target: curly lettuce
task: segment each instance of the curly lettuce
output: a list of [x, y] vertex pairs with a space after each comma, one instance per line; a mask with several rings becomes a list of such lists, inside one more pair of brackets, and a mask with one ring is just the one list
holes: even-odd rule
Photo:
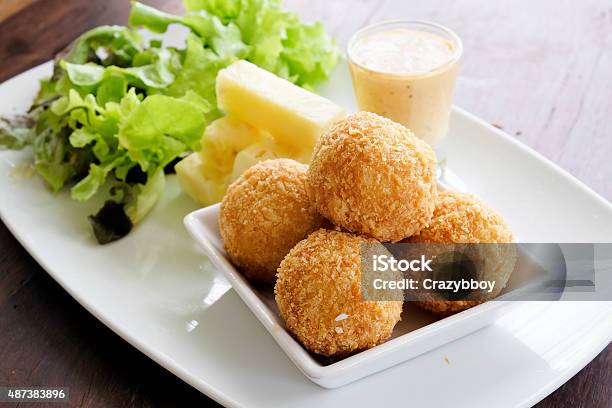
[[[40, 90], [27, 115], [0, 119], [0, 148], [19, 149], [30, 147], [33, 151], [34, 168], [53, 192], [69, 187], [72, 199], [84, 201], [103, 193], [108, 198], [103, 207], [89, 218], [95, 236], [100, 244], [109, 243], [126, 235], [155, 205], [163, 191], [166, 174], [173, 172], [174, 164], [189, 153], [200, 149], [199, 141], [208, 123], [222, 115], [216, 104], [215, 83], [217, 72], [239, 59], [246, 59], [299, 85], [310, 88], [329, 77], [339, 55], [334, 43], [320, 24], [303, 24], [296, 15], [283, 9], [279, 0], [184, 0], [186, 13], [179, 17], [133, 1], [128, 26], [100, 26], [83, 34], [56, 56], [52, 76], [40, 81]], [[136, 27], [143, 27], [155, 33], [164, 33], [170, 24], [182, 24], [190, 29], [184, 48], [163, 47], [160, 40], [143, 41]]]
[[281, 0], [185, 0], [184, 4], [187, 11], [182, 17], [159, 11], [149, 6], [136, 2], [133, 5], [129, 20], [130, 24], [145, 27], [154, 32], [165, 32], [170, 24], [177, 23], [188, 27], [203, 40], [204, 44], [221, 57], [233, 57], [237, 59], [246, 59], [259, 66], [301, 86], [312, 89], [319, 83], [328, 79], [339, 58], [339, 53], [334, 40], [326, 33], [321, 23], [307, 24], [302, 23], [297, 15], [283, 9]]

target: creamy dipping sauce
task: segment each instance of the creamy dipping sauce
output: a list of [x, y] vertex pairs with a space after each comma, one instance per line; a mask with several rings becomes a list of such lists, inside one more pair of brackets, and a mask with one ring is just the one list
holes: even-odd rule
[[[428, 23], [410, 22], [390, 22], [387, 29], [384, 24], [357, 32], [349, 47], [349, 63], [359, 108], [382, 115], [403, 124], [420, 137], [436, 148], [447, 132], [454, 85], [457, 73], [460, 46], [458, 38], [445, 38], [445, 28], [432, 24], [429, 31]], [[434, 33], [435, 29], [441, 31], [440, 35]]]
[[352, 49], [355, 62], [363, 67], [374, 71], [398, 74], [406, 74], [425, 73], [443, 65], [453, 58], [455, 51], [452, 42], [432, 33], [404, 28], [397, 28], [370, 34], [356, 41]]

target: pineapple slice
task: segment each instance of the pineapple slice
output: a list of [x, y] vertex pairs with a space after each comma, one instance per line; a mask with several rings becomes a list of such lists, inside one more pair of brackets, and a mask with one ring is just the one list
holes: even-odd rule
[[216, 91], [219, 109], [257, 128], [269, 131], [277, 141], [300, 150], [309, 161], [313, 149], [320, 136], [324, 132], [336, 121], [346, 115], [345, 110], [327, 99], [308, 91], [246, 61], [241, 60], [220, 71], [216, 80]]
[[220, 71], [217, 77], [217, 97], [219, 107], [228, 114], [208, 125], [201, 140], [201, 151], [190, 155], [175, 166], [183, 190], [201, 205], [209, 205], [221, 200], [229, 184], [236, 179], [247, 169], [260, 161], [284, 157], [306, 163], [310, 162], [313, 148], [319, 137], [331, 124], [345, 115], [345, 111], [330, 101], [286, 81], [246, 61], [239, 61]]
[[229, 179], [225, 176], [218, 178], [211, 178], [206, 172], [205, 165], [198, 153], [192, 153], [178, 163], [175, 167], [176, 173], [183, 191], [200, 205], [205, 206], [213, 204], [221, 200], [229, 183]]
[[261, 161], [279, 158], [290, 158], [297, 159], [299, 156], [299, 152], [294, 148], [282, 144], [271, 138], [266, 138], [261, 141], [251, 145], [242, 150], [236, 155], [230, 179], [232, 181], [236, 180], [242, 173], [252, 166]]
[[232, 170], [234, 159], [237, 153], [248, 146], [257, 142], [266, 136], [265, 132], [257, 129], [231, 116], [225, 116], [214, 121], [207, 127], [201, 141], [201, 155], [206, 167], [207, 174], [217, 176], [229, 174]]

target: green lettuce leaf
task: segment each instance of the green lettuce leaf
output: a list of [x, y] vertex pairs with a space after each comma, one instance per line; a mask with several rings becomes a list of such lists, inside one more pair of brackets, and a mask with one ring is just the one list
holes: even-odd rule
[[113, 65], [125, 67], [130, 65], [134, 56], [141, 50], [141, 38], [137, 32], [127, 27], [119, 26], [100, 26], [87, 32], [82, 35], [70, 45], [68, 49], [58, 55], [57, 60], [62, 59], [72, 63], [81, 64], [88, 62], [95, 62], [105, 66]]
[[165, 187], [165, 177], [163, 169], [161, 168], [154, 171], [145, 184], [135, 184], [132, 188], [129, 195], [125, 201], [125, 212], [131, 220], [133, 224], [139, 223], [151, 210], [159, 199]]
[[[328, 79], [339, 58], [340, 54], [333, 39], [325, 32], [321, 23], [309, 24], [302, 23], [297, 15], [283, 9], [281, 0], [185, 0], [186, 16], [202, 12], [216, 17], [228, 27], [234, 25], [240, 30], [242, 42], [251, 48], [245, 59], [301, 86], [312, 89], [319, 83]], [[209, 36], [212, 34], [199, 32], [193, 25], [186, 24], [200, 36]]]
[[310, 25], [295, 25], [286, 29], [286, 37], [283, 41], [283, 49], [281, 53], [281, 59], [289, 69], [289, 75], [296, 78], [295, 83], [308, 88], [312, 88], [317, 84], [328, 79], [337, 63], [339, 56], [335, 42], [332, 38], [327, 35], [321, 22]]
[[144, 26], [149, 30], [156, 33], [164, 33], [170, 24], [177, 23], [181, 23], [181, 17], [177, 16], [158, 10], [153, 7], [137, 2], [133, 2], [128, 22], [132, 26]]
[[199, 147], [199, 141], [202, 135], [206, 124], [204, 115], [201, 106], [196, 105], [188, 100], [161, 95], [153, 95], [148, 97], [134, 109], [122, 123], [118, 133], [119, 142], [122, 148], [126, 149], [132, 160], [138, 162], [143, 171], [147, 171], [153, 161], [163, 167], [181, 153], [190, 149], [196, 151]]
[[105, 183], [109, 174], [117, 165], [122, 159], [121, 154], [117, 153], [114, 157], [109, 157], [101, 164], [90, 163], [88, 174], [72, 187], [71, 194], [72, 198], [79, 201], [84, 201], [89, 199], [94, 196]]
[[157, 54], [153, 62], [148, 64], [134, 67], [124, 68], [112, 65], [107, 67], [100, 66], [93, 63], [77, 64], [61, 61], [60, 65], [66, 72], [71, 84], [76, 86], [89, 92], [94, 91], [100, 85], [102, 81], [114, 77], [120, 77], [129, 84], [138, 87], [146, 89], [150, 88], [159, 89], [165, 88], [174, 82], [175, 76], [173, 72], [172, 63], [173, 54], [170, 50], [162, 49]]
[[30, 115], [21, 115], [9, 119], [0, 117], [0, 149], [20, 150], [29, 145], [35, 135], [33, 129], [34, 122]]
[[204, 10], [188, 12], [182, 17], [159, 11], [152, 7], [136, 2], [133, 5], [129, 19], [129, 23], [134, 26], [143, 26], [154, 32], [162, 33], [165, 32], [170, 24], [177, 23], [187, 26], [197, 34], [203, 41], [207, 45], [218, 55], [222, 57], [233, 57], [237, 59], [246, 58], [250, 51], [250, 47], [242, 42], [240, 29], [235, 24], [231, 23], [225, 25], [217, 16], [210, 14]]
[[186, 47], [184, 60], [181, 71], [177, 73], [176, 80], [163, 92], [167, 95], [179, 97], [184, 95], [189, 91], [193, 91], [208, 103], [209, 107], [206, 118], [210, 122], [221, 115], [216, 106], [216, 93], [215, 89], [216, 77], [219, 70], [231, 64], [235, 59], [231, 57], [220, 57], [210, 49], [204, 48], [201, 39], [193, 33], [187, 36]]

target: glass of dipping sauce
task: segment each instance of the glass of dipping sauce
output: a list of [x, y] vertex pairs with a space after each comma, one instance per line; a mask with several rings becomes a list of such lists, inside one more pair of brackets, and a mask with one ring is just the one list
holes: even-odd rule
[[348, 59], [359, 109], [376, 113], [389, 118], [406, 126], [437, 150], [447, 134], [454, 86], [462, 51], [462, 42], [456, 34], [443, 26], [431, 22], [397, 20], [379, 23], [363, 28], [352, 36], [348, 48]]

